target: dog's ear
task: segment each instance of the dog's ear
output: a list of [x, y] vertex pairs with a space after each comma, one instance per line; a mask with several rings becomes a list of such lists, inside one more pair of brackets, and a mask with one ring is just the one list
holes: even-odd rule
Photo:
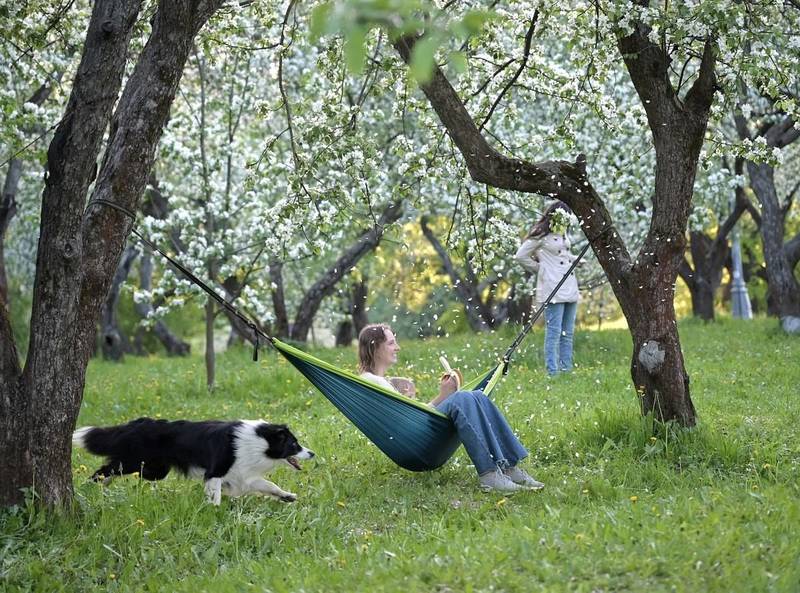
[[278, 459], [287, 457], [297, 453], [300, 449], [298, 442], [286, 425], [276, 425], [263, 423], [256, 428], [256, 434], [266, 440], [268, 444], [267, 456]]

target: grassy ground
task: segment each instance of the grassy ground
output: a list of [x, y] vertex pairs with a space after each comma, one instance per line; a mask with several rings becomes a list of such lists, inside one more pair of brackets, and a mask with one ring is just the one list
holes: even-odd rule
[[[736, 322], [724, 319], [712, 325], [683, 323], [681, 334], [700, 426], [691, 432], [654, 432], [647, 421], [640, 419], [628, 372], [630, 340], [626, 331], [579, 332], [575, 356], [581, 366], [573, 375], [547, 380], [541, 369], [541, 333], [530, 336], [527, 349], [495, 396], [532, 454], [526, 466], [547, 485], [545, 491], [511, 496], [481, 493], [463, 449], [440, 471], [417, 475], [394, 467], [284, 361], [268, 353], [255, 365], [246, 351], [228, 352], [219, 362], [219, 389], [212, 395], [205, 393], [202, 360], [130, 359], [123, 365], [91, 363], [80, 424], [111, 424], [144, 415], [169, 418], [258, 418], [286, 422], [319, 456], [298, 473], [280, 469], [273, 479], [301, 497], [292, 506], [259, 498], [225, 499], [219, 508], [204, 503], [201, 484], [172, 476], [157, 485], [126, 477], [104, 488], [85, 480], [100, 462], [83, 451], [74, 454], [77, 513], [60, 517], [24, 508], [0, 515], [0, 588], [4, 591], [162, 591], [166, 592], [315, 591], [800, 591], [797, 527], [800, 523], [799, 482], [800, 342], [778, 334], [775, 321]], [[418, 378], [432, 393], [438, 372], [437, 353], [446, 352], [453, 365], [477, 372], [510, 340], [507, 334], [401, 344], [401, 372]], [[318, 353], [337, 364], [352, 366], [354, 350]]]

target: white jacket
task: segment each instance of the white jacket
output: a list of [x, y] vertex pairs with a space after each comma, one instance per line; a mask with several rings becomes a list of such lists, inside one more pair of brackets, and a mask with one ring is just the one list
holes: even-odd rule
[[[566, 236], [553, 233], [549, 233], [543, 237], [526, 239], [522, 244], [515, 255], [516, 260], [522, 267], [531, 272], [537, 272], [536, 304], [542, 304], [564, 275], [576, 257], [570, 251], [570, 241]], [[554, 296], [551, 302], [578, 302], [580, 298], [577, 281], [573, 271]]]

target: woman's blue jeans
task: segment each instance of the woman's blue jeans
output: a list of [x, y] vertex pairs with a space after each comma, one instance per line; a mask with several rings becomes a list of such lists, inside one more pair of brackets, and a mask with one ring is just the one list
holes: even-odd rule
[[551, 303], [547, 305], [544, 312], [545, 320], [545, 335], [544, 348], [546, 369], [549, 375], [554, 375], [559, 372], [570, 372], [573, 367], [573, 338], [577, 307], [577, 302], [564, 302], [560, 303]]
[[528, 452], [514, 434], [503, 414], [482, 391], [458, 391], [436, 406], [437, 409], [451, 418], [455, 424], [458, 435], [477, 471], [480, 476], [493, 470], [516, 466], [519, 461], [527, 456]]

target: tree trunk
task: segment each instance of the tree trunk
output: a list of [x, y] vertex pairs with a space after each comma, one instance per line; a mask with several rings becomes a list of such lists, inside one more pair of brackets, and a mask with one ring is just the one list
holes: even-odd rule
[[349, 292], [343, 300], [343, 309], [349, 317], [339, 323], [335, 335], [335, 345], [338, 347], [346, 347], [350, 345], [353, 340], [368, 323], [366, 308], [366, 301], [368, 294], [367, 283], [365, 279], [353, 281]]
[[275, 319], [273, 326], [273, 336], [281, 338], [285, 338], [289, 337], [290, 333], [287, 310], [285, 302], [282, 271], [283, 271], [283, 262], [274, 257], [269, 264], [269, 274], [272, 285], [271, 294]]
[[385, 227], [399, 219], [402, 213], [402, 201], [388, 206], [382, 213], [376, 225], [362, 234], [337, 260], [332, 267], [323, 273], [322, 277], [315, 282], [305, 294], [298, 308], [294, 323], [291, 329], [291, 337], [296, 340], [305, 342], [316, 314], [324, 298], [333, 293], [336, 285], [346, 273], [350, 271], [364, 255], [375, 249], [381, 240]]
[[350, 346], [354, 338], [354, 331], [353, 324], [351, 319], [345, 319], [338, 324], [335, 336], [335, 347], [346, 347]]
[[22, 171], [22, 162], [20, 159], [12, 158], [8, 165], [8, 169], [3, 186], [2, 196], [0, 198], [0, 299], [8, 305], [8, 286], [7, 275], [5, 265], [5, 254], [4, 250], [6, 233], [12, 219], [15, 215], [17, 211], [16, 195], [18, 186]]
[[81, 229], [86, 192], [92, 180], [98, 152], [122, 78], [130, 34], [139, 9], [139, 1], [118, 2], [107, 0], [94, 5], [82, 56], [64, 118], [58, 126], [48, 151], [30, 329], [31, 337], [24, 372], [4, 373], [3, 383], [12, 387], [0, 413], [4, 427], [0, 450], [9, 451], [0, 458], [0, 504], [7, 505], [23, 502], [22, 489], [34, 486], [45, 504], [63, 504], [72, 497], [72, 479], [70, 462], [71, 434], [79, 409], [86, 365], [95, 333], [94, 327], [90, 337], [79, 335], [82, 244]]
[[[4, 345], [0, 366], [4, 384], [14, 388], [3, 392], [1, 450], [11, 452], [0, 460], [0, 505], [22, 502], [22, 489], [35, 486], [41, 502], [48, 505], [66, 505], [72, 498], [71, 438], [82, 399], [86, 367], [91, 353], [101, 306], [118, 263], [131, 222], [120, 210], [95, 202], [102, 199], [134, 212], [145, 186], [155, 150], [195, 35], [219, 4], [218, 0], [174, 2], [160, 5], [151, 20], [152, 31], [121, 96], [109, 130], [106, 151], [87, 211], [86, 194], [96, 169], [97, 156], [125, 70], [131, 31], [140, 10], [139, 0], [98, 0], [94, 4], [82, 56], [66, 111], [48, 150], [48, 174], [45, 181], [31, 323], [31, 338], [24, 373]], [[5, 312], [0, 309], [0, 332], [8, 326]]]
[[[152, 330], [165, 349], [168, 356], [187, 356], [190, 352], [190, 345], [174, 334], [163, 320], [159, 319], [154, 322]], [[152, 254], [149, 248], [145, 248], [140, 260], [139, 271], [139, 286], [142, 291], [150, 292], [152, 285]], [[134, 307], [138, 315], [143, 319], [148, 319], [153, 312], [153, 304], [149, 301], [134, 301]], [[137, 332], [137, 350], [140, 355], [144, 354], [141, 342], [141, 332]]]
[[451, 280], [457, 296], [464, 307], [467, 320], [472, 331], [479, 332], [487, 331], [495, 326], [491, 309], [482, 302], [480, 291], [473, 280], [474, 274], [467, 274], [465, 278], [459, 274], [455, 267], [449, 254], [439, 241], [427, 224], [427, 218], [423, 216], [420, 221], [421, 230], [433, 247], [439, 257], [445, 271]]
[[[489, 144], [440, 68], [434, 66], [430, 81], [420, 86], [465, 160], [469, 173], [475, 181], [499, 188], [545, 195], [563, 200], [576, 213], [598, 259], [609, 279], [629, 324], [634, 342], [631, 372], [635, 387], [642, 390], [642, 412], [653, 411], [658, 421], [674, 420], [685, 426], [693, 426], [696, 420], [677, 332], [673, 304], [675, 282], [686, 244], [685, 234], [693, 191], [694, 179], [715, 89], [715, 46], [712, 38], [707, 39], [698, 72], [690, 88], [681, 99], [669, 81], [669, 56], [649, 39], [650, 29], [638, 21], [629, 35], [618, 40], [618, 47], [646, 113], [656, 153], [656, 183], [651, 224], [647, 237], [637, 259], [633, 261], [624, 243], [614, 228], [610, 213], [586, 176], [586, 158], [580, 154], [575, 162], [559, 161], [532, 162], [504, 156]], [[419, 38], [410, 35], [393, 42], [405, 62], [410, 64], [412, 48]]]
[[207, 390], [212, 391], [215, 384], [215, 358], [214, 335], [214, 330], [215, 310], [214, 301], [208, 297], [205, 309], [205, 361], [207, 384]]
[[117, 312], [120, 291], [128, 276], [133, 263], [138, 256], [138, 250], [132, 246], [127, 246], [124, 251], [116, 272], [112, 280], [111, 287], [102, 308], [100, 325], [101, 345], [101, 351], [104, 359], [108, 360], [119, 361], [123, 360], [125, 354], [131, 352], [131, 345], [119, 326]]
[[362, 279], [354, 283], [351, 290], [352, 298], [352, 320], [354, 332], [357, 337], [363, 328], [369, 323], [366, 304], [368, 296], [368, 281], [366, 277], [362, 277]]
[[779, 318], [784, 329], [800, 322], [800, 286], [795, 277], [783, 244], [784, 230], [784, 221], [774, 183], [774, 169], [767, 163], [755, 163], [748, 161], [747, 165], [751, 186], [761, 205], [761, 224], [759, 228], [762, 241], [769, 290], [768, 300]]
[[713, 321], [715, 316], [714, 307], [714, 295], [721, 282], [721, 270], [714, 270], [710, 262], [712, 247], [712, 239], [700, 231], [691, 231], [689, 234], [693, 268], [689, 265], [688, 261], [684, 258], [679, 269], [679, 274], [686, 284], [690, 292], [693, 316], [706, 321]]

